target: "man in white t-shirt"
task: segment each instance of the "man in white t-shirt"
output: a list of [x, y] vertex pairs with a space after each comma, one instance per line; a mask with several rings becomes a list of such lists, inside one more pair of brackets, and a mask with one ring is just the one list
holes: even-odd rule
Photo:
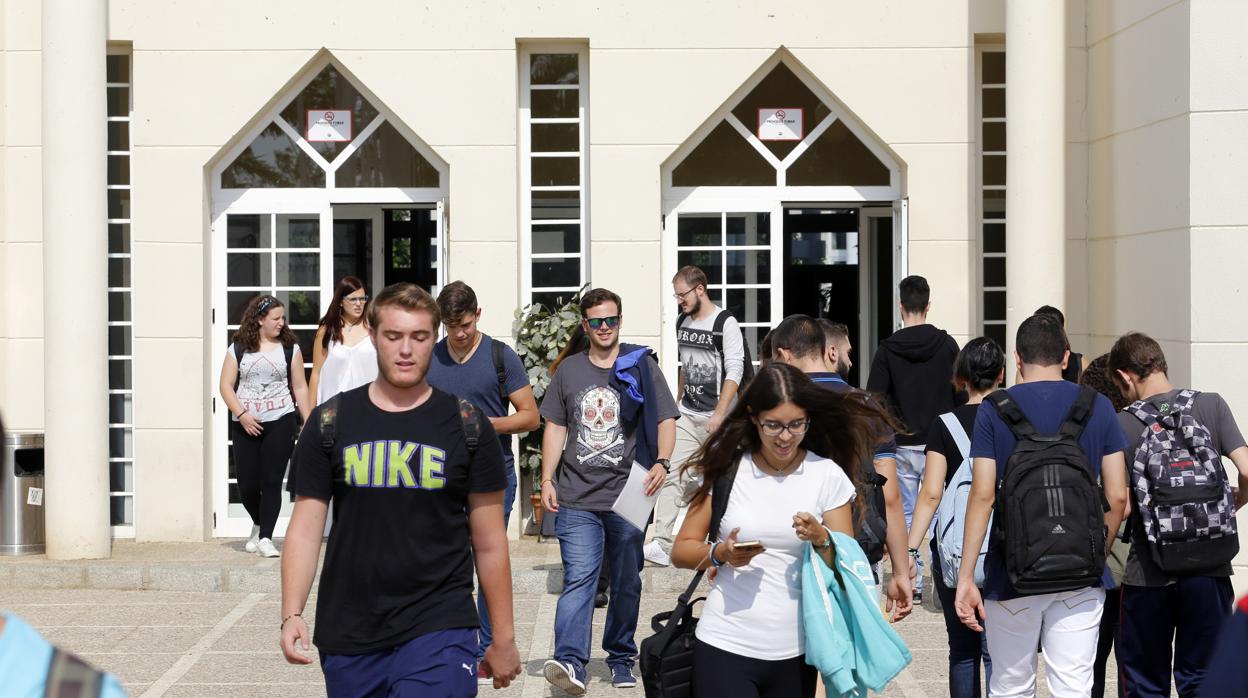
[[683, 418], [677, 421], [677, 438], [670, 471], [655, 506], [653, 539], [644, 547], [646, 561], [665, 566], [669, 564], [675, 524], [697, 482], [680, 474], [680, 466], [693, 455], [709, 434], [715, 431], [733, 404], [746, 369], [746, 354], [743, 337], [736, 319], [710, 301], [707, 294], [707, 275], [697, 266], [684, 266], [677, 272], [672, 281], [674, 296], [681, 310], [677, 325], [678, 355], [681, 367], [679, 374], [679, 409]]

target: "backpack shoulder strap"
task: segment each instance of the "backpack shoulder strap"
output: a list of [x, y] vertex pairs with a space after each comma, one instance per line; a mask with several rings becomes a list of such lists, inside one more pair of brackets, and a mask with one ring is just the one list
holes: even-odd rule
[[685, 312], [680, 312], [677, 317], [675, 321], [675, 328], [678, 333], [683, 323], [688, 316]]
[[103, 687], [103, 674], [76, 656], [53, 646], [53, 652], [46, 676], [45, 695], [49, 698], [60, 698], [70, 696], [86, 698], [94, 698], [101, 695]]
[[504, 362], [504, 348], [502, 343], [492, 338], [491, 337], [492, 344], [491, 349], [492, 359], [497, 379], [499, 395], [504, 412], [508, 412], [508, 403], [509, 399], [506, 388], [506, 370]]
[[478, 447], [482, 431], [480, 412], [472, 403], [462, 398], [457, 398], [460, 416], [463, 427], [467, 449], [470, 458], [474, 457]]
[[232, 349], [237, 362], [241, 367], [241, 360], [245, 352], [245, 350], [239, 341], [234, 341], [232, 344]]
[[1176, 396], [1174, 402], [1175, 411], [1181, 413], [1190, 413], [1194, 406], [1195, 399], [1200, 393], [1191, 389], [1186, 389], [1179, 392]]
[[1059, 433], [1063, 435], [1078, 439], [1083, 432], [1093, 413], [1096, 399], [1100, 394], [1088, 386], [1079, 386], [1079, 392], [1075, 401], [1062, 424]]
[[287, 345], [283, 343], [283, 347], [285, 362], [285, 371], [287, 375], [287, 385], [292, 401], [294, 401], [293, 384], [292, 366], [295, 344]]
[[1036, 430], [1006, 390], [997, 390], [989, 395], [987, 399], [992, 403], [997, 410], [998, 414], [1016, 437], [1020, 439], [1032, 437], [1037, 434]]
[[[715, 481], [711, 494], [711, 519], [707, 537], [712, 541], [718, 540], [718, 535], [721, 522], [727, 507], [731, 491], [739, 466], [739, 458], [728, 470]], [[705, 574], [705, 570], [699, 570], [694, 576], [690, 584], [685, 591], [679, 598], [679, 603], [687, 605], [698, 587]]]
[[341, 400], [341, 393], [337, 393], [331, 397], [319, 407], [318, 425], [320, 429], [321, 443], [323, 451], [332, 458], [336, 440], [336, 419]]
[[1155, 405], [1145, 400], [1139, 400], [1127, 406], [1124, 411], [1140, 420], [1143, 424], [1148, 425], [1157, 421], [1160, 415]]
[[[958, 418], [951, 412], [940, 415], [940, 419], [944, 424], [953, 438], [958, 449], [964, 460], [969, 457], [971, 444], [969, 437]], [[953, 467], [950, 463], [946, 467]]]

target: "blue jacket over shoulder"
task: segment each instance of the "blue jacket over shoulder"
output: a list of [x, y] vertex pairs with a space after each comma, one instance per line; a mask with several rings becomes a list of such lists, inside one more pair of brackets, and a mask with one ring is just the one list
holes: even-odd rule
[[620, 417], [627, 431], [636, 433], [634, 459], [646, 469], [652, 468], [657, 459], [658, 404], [656, 400], [646, 398], [653, 395], [654, 390], [651, 373], [646, 365], [646, 357], [655, 357], [653, 350], [645, 346], [622, 343], [609, 382], [611, 387], [621, 395]]

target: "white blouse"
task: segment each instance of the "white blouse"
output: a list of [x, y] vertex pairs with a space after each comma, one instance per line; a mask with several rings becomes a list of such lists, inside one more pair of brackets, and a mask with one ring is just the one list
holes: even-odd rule
[[317, 389], [316, 404], [320, 405], [334, 395], [372, 382], [378, 376], [377, 353], [371, 338], [367, 338], [352, 346], [331, 340], [325, 359], [320, 371]]

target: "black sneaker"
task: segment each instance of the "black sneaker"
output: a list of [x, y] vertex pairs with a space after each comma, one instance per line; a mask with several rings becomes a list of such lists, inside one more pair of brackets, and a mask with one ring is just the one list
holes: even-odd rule
[[594, 608], [605, 608], [608, 604], [609, 599], [607, 592], [597, 592], [595, 596], [594, 603]]

